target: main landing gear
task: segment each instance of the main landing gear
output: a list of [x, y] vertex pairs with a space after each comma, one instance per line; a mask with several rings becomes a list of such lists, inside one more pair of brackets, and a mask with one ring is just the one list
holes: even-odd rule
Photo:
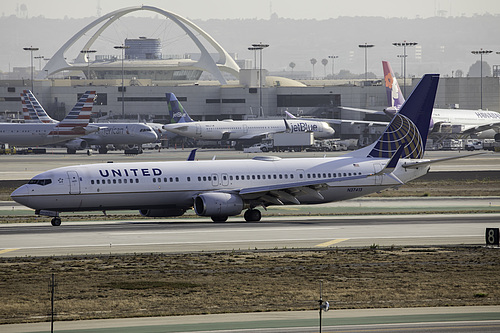
[[57, 216], [58, 217], [53, 217], [51, 221], [52, 226], [60, 226], [61, 224], [61, 218]]
[[248, 209], [244, 214], [245, 221], [250, 222], [257, 222], [261, 220], [261, 213], [259, 210], [255, 209]]
[[[245, 221], [250, 222], [257, 222], [261, 220], [261, 213], [259, 210], [255, 209], [249, 209], [245, 211], [244, 216]], [[226, 222], [228, 218], [228, 216], [211, 216], [212, 221], [215, 222]]]

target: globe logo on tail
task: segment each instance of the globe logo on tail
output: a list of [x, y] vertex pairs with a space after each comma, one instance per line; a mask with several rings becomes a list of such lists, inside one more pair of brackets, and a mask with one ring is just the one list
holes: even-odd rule
[[419, 159], [423, 157], [424, 151], [424, 147], [420, 133], [416, 125], [408, 118], [398, 112], [394, 117], [390, 124], [375, 145], [373, 149], [368, 156], [379, 158], [391, 158], [402, 144], [404, 147], [401, 158]]

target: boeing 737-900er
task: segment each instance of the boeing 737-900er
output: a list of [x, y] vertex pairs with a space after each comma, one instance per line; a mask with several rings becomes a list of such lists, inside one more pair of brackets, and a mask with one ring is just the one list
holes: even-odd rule
[[[67, 148], [67, 153], [74, 153], [80, 149], [86, 149], [92, 145], [99, 147], [99, 153], [107, 153], [107, 145], [112, 145], [118, 148], [123, 147], [138, 145], [155, 142], [158, 138], [158, 136], [151, 126], [143, 123], [90, 123], [98, 129], [96, 132], [85, 135], [78, 138], [72, 139], [64, 143]], [[57, 124], [58, 122], [50, 117], [30, 90], [24, 90], [21, 94], [21, 98], [23, 105], [23, 112], [25, 121], [29, 121], [37, 123], [48, 123]]]
[[[436, 135], [444, 137], [450, 134], [471, 135], [475, 135], [481, 138], [493, 138], [497, 141], [500, 141], [500, 113], [494, 111], [482, 110], [450, 109], [434, 108], [432, 117], [429, 125], [431, 130], [431, 135]], [[388, 108], [382, 111], [391, 117], [401, 108], [405, 100], [397, 80], [388, 61], [383, 61], [384, 78], [388, 103]], [[361, 111], [368, 113], [381, 114], [382, 112], [377, 111], [344, 107], [344, 109]]]
[[172, 123], [163, 126], [165, 129], [177, 134], [195, 139], [208, 140], [230, 140], [234, 141], [260, 139], [271, 133], [278, 133], [287, 131], [292, 132], [313, 132], [316, 139], [332, 138], [334, 134], [334, 130], [325, 122], [301, 119], [293, 119], [289, 120], [279, 119], [253, 120], [237, 120], [207, 121], [193, 121], [182, 106], [173, 93], [166, 93], [167, 101]]
[[50, 145], [66, 141], [80, 137], [99, 130], [89, 123], [90, 117], [95, 96], [95, 91], [88, 91], [81, 96], [75, 106], [61, 122], [55, 123], [0, 123], [0, 142], [9, 144], [13, 146], [22, 146], [29, 147]]
[[260, 221], [261, 214], [257, 207], [294, 204], [317, 204], [354, 198], [400, 185], [427, 174], [432, 163], [451, 159], [428, 160], [423, 157], [439, 76], [434, 74], [427, 74], [422, 79], [402, 108], [394, 117], [380, 138], [371, 145], [339, 157], [325, 158], [302, 158], [256, 157], [252, 159], [195, 161], [192, 156], [186, 161], [147, 162], [135, 163], [109, 163], [63, 167], [44, 172], [34, 177], [11, 194], [12, 199], [35, 210], [35, 214], [53, 217], [52, 224], [59, 226], [61, 222], [60, 213], [71, 211], [98, 211], [136, 209], [144, 216], [157, 217], [182, 216], [186, 210], [193, 208], [198, 215], [211, 217], [213, 221], [224, 221], [230, 216], [238, 215], [245, 209], [244, 217], [246, 221]]

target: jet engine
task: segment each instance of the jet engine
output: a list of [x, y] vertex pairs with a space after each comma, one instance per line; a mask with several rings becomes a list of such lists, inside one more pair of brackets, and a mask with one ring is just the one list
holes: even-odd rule
[[209, 192], [207, 193], [202, 193], [195, 197], [194, 202], [194, 208], [197, 215], [202, 216], [232, 216], [240, 214], [244, 207], [244, 203], [242, 198], [238, 195], [229, 193], [213, 192]]
[[171, 217], [182, 216], [185, 212], [186, 210], [182, 208], [168, 208], [166, 209], [148, 209], [138, 210], [141, 215], [141, 216], [150, 217]]
[[66, 143], [66, 147], [69, 149], [76, 150], [86, 149], [88, 145], [86, 141], [82, 139], [75, 139]]

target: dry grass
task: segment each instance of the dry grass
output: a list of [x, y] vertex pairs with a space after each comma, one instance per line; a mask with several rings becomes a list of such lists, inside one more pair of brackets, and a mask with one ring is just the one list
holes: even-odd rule
[[485, 305], [500, 305], [500, 252], [496, 249], [462, 247], [458, 248], [352, 249], [338, 249], [302, 251], [227, 252], [213, 253], [31, 258], [0, 258], [0, 323], [46, 321], [50, 308], [49, 280], [52, 273], [56, 276], [56, 308], [58, 320], [144, 316], [160, 316], [194, 314], [314, 309], [319, 292], [319, 279], [323, 280], [324, 297], [335, 309], [358, 308]]

